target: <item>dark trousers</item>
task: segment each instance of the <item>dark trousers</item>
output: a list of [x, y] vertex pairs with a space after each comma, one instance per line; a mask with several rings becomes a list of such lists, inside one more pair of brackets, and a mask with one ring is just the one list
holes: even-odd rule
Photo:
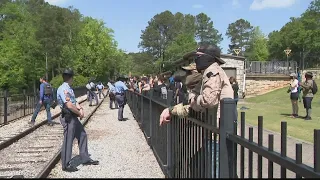
[[116, 100], [119, 107], [118, 114], [118, 120], [122, 120], [123, 118], [123, 111], [125, 104], [125, 96], [123, 95], [117, 94], [115, 97]]
[[96, 105], [98, 105], [98, 97], [96, 93], [90, 90], [89, 93], [89, 105], [92, 105], [92, 100], [93, 98], [96, 99]]
[[52, 122], [50, 109], [51, 105], [50, 104], [50, 100], [46, 100], [42, 101], [42, 103], [41, 105], [38, 101], [38, 103], [31, 119], [32, 122], [35, 122], [35, 120], [38, 114], [39, 113], [42, 106], [43, 104], [45, 108], [47, 113], [47, 118], [48, 122]]
[[105, 93], [104, 95], [102, 88], [101, 90], [99, 89], [98, 91], [99, 95], [99, 99], [101, 99], [101, 95], [102, 93], [103, 97], [105, 97]]
[[83, 163], [84, 163], [90, 160], [89, 153], [88, 155], [87, 139], [87, 135], [85, 131], [83, 126], [76, 116], [71, 116], [70, 120], [66, 120], [66, 118], [64, 117], [60, 119], [62, 125], [64, 130], [64, 137], [61, 154], [62, 168], [63, 169], [64, 169], [69, 165], [72, 155], [72, 150], [73, 142], [74, 138], [77, 138], [80, 155], [82, 162]]
[[109, 107], [111, 110], [113, 107], [113, 102], [115, 104], [115, 108], [118, 108], [118, 104], [116, 100], [115, 99], [115, 95], [113, 93], [109, 93], [110, 102]]

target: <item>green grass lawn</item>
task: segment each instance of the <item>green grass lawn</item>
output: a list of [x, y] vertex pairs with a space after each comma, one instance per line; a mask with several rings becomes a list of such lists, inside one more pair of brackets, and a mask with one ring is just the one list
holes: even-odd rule
[[[292, 112], [291, 104], [290, 97], [289, 99], [290, 94], [286, 92], [288, 88], [283, 88], [266, 94], [255, 97], [245, 99], [245, 103], [238, 104], [238, 108], [241, 108], [243, 106], [250, 108], [244, 111], [246, 114], [246, 123], [252, 125], [257, 126], [258, 122], [258, 116], [263, 116], [263, 128], [274, 131], [279, 132], [281, 131], [281, 121], [287, 121], [287, 127], [288, 135], [293, 137], [307, 141], [313, 143], [314, 129], [320, 129], [320, 91], [316, 94], [312, 102], [312, 121], [306, 121], [301, 118], [293, 118], [289, 117]], [[306, 114], [302, 101], [299, 104], [299, 116], [305, 116]], [[317, 85], [320, 86], [320, 81], [317, 79]], [[239, 119], [240, 117], [240, 110], [239, 109]]]

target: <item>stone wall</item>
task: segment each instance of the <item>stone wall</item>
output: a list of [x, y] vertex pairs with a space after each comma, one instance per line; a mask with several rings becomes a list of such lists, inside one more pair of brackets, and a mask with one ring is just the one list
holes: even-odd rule
[[303, 75], [302, 76], [302, 80], [305, 80], [304, 75], [306, 72], [312, 72], [313, 74], [313, 78], [316, 79], [320, 79], [320, 69], [306, 69], [308, 70], [304, 70], [302, 73]]
[[266, 75], [262, 75], [260, 76], [247, 76], [246, 79], [246, 92], [245, 90], [246, 97], [247, 97], [263, 94], [271, 91], [277, 89], [285, 87], [289, 85], [290, 84], [290, 80], [289, 76], [278, 76]]
[[223, 55], [222, 58], [226, 63], [221, 66], [223, 68], [236, 68], [236, 77], [239, 87], [239, 97], [242, 97], [243, 92], [244, 74], [244, 70], [245, 65], [244, 63], [244, 59], [234, 56], [229, 56]]

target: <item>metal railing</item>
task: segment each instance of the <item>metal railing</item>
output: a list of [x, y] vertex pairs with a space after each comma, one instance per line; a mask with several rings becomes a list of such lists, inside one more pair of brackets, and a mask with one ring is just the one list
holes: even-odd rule
[[[12, 94], [12, 96], [8, 90], [4, 90], [3, 92], [3, 96], [0, 96], [0, 125], [7, 124], [11, 121], [12, 121], [16, 120], [33, 113], [39, 100], [39, 95], [36, 93], [27, 93], [24, 90], [22, 94]], [[73, 89], [76, 97], [78, 97], [86, 94], [87, 92], [86, 88], [84, 87], [78, 87]], [[56, 99], [56, 93], [53, 94], [54, 99]], [[54, 92], [56, 92], [56, 89], [54, 89]], [[44, 109], [44, 107], [41, 108]]]
[[246, 64], [246, 72], [247, 74], [258, 75], [269, 75], [267, 74], [274, 75], [288, 75], [291, 73], [296, 73], [297, 67], [297, 62], [293, 61], [286, 62], [286, 61], [248, 61], [244, 64]]
[[[237, 133], [236, 108], [234, 100], [230, 99], [223, 99], [220, 103], [220, 120], [216, 120], [216, 111], [212, 109], [206, 109], [203, 113], [190, 110], [188, 118], [179, 118], [175, 116], [171, 117], [171, 122], [164, 126], [159, 126], [159, 118], [162, 111], [172, 103], [173, 92], [169, 89], [168, 94], [168, 99], [162, 99], [152, 90], [143, 94], [131, 92], [127, 92], [126, 96], [128, 104], [156, 157], [166, 177], [173, 178], [236, 178], [253, 177], [253, 171], [257, 171], [257, 178], [262, 178], [262, 172], [268, 170], [268, 178], [274, 178], [274, 172], [273, 164], [277, 164], [281, 166], [280, 178], [286, 178], [286, 169], [296, 173], [296, 177], [307, 177], [320, 178], [320, 130], [314, 130], [314, 169], [302, 163], [302, 144], [297, 144], [296, 154], [297, 156], [295, 160], [286, 156], [287, 150], [287, 129], [286, 122], [281, 122], [281, 153], [275, 152], [273, 148], [274, 139], [272, 134], [269, 135], [269, 148], [263, 146], [263, 118], [259, 115], [258, 122], [258, 143], [253, 142], [253, 128], [249, 127], [249, 138], [245, 139], [245, 113], [241, 111], [241, 132], [239, 136]], [[253, 167], [253, 152], [258, 155], [257, 167]], [[268, 159], [268, 167], [262, 167], [262, 158]], [[248, 168], [245, 168], [244, 163], [248, 163]], [[245, 158], [245, 151], [249, 151], [247, 155]], [[240, 151], [237, 150], [239, 145]], [[238, 160], [238, 153], [240, 157]]]

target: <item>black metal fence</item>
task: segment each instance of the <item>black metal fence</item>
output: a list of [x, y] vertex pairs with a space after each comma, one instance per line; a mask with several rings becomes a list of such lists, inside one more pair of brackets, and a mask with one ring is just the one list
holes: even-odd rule
[[[274, 164], [279, 164], [281, 168], [279, 177], [283, 178], [287, 177], [287, 170], [294, 172], [297, 178], [303, 177], [320, 178], [320, 130], [314, 130], [314, 168], [310, 167], [302, 163], [302, 144], [296, 144], [296, 160], [287, 157], [287, 126], [286, 122], [281, 122], [281, 153], [275, 152], [273, 148], [274, 142], [273, 134], [269, 134], [269, 147], [263, 147], [263, 119], [260, 115], [258, 119], [258, 142], [253, 142], [253, 128], [249, 127], [249, 138], [245, 139], [245, 113], [241, 111], [240, 136], [237, 132], [237, 128], [236, 113], [229, 112], [236, 112], [235, 102], [231, 99], [222, 99], [220, 105], [220, 120], [216, 119], [217, 111], [213, 109], [207, 109], [203, 112], [196, 112], [191, 110], [187, 118], [179, 118], [175, 116], [171, 117], [171, 122], [164, 126], [159, 126], [159, 118], [162, 111], [171, 104], [173, 92], [169, 90], [167, 100], [162, 99], [152, 90], [143, 94], [128, 92], [126, 96], [128, 104], [156, 157], [166, 177], [173, 178], [234, 178], [238, 177], [243, 178], [247, 177], [252, 178], [255, 173], [258, 179], [267, 176], [261, 172], [268, 172], [268, 178], [278, 177], [274, 173]], [[262, 164], [262, 158], [268, 159], [268, 166], [263, 168]], [[253, 163], [253, 153], [258, 154], [257, 163]], [[253, 164], [257, 164], [256, 168]]]
[[[16, 120], [33, 113], [39, 100], [39, 94], [37, 93], [27, 93], [24, 90], [22, 94], [11, 94], [6, 90], [4, 90], [2, 94], [3, 94], [0, 98], [0, 125], [7, 124], [8, 122]], [[76, 97], [78, 97], [86, 94], [88, 92], [87, 91], [85, 87], [78, 87], [73, 89]], [[52, 95], [55, 99], [56, 95], [56, 94]], [[56, 92], [56, 89], [54, 89], [54, 92]], [[41, 108], [44, 109], [44, 107]]]
[[249, 74], [254, 74], [258, 75], [260, 74], [264, 74], [269, 75], [267, 74], [282, 75], [288, 75], [291, 73], [296, 73], [297, 69], [297, 62], [295, 61], [288, 61], [290, 62], [284, 61], [248, 61], [244, 64], [246, 64], [246, 73]]

